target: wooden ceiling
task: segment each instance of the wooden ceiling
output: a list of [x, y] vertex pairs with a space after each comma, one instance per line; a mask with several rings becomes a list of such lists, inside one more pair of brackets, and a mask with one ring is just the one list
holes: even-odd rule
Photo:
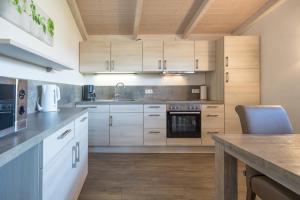
[[192, 34], [231, 34], [242, 26], [253, 21], [274, 5], [281, 0], [68, 0], [70, 7], [78, 26], [83, 34], [92, 35], [130, 35], [132, 34], [136, 36], [140, 34], [182, 34], [185, 36]]

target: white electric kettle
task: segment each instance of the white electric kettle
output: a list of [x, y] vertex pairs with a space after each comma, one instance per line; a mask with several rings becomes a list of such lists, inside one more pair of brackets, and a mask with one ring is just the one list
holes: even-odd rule
[[38, 105], [38, 109], [39, 111], [48, 112], [57, 112], [58, 110], [58, 102], [61, 98], [60, 94], [60, 90], [58, 86], [56, 85], [46, 84], [48, 85], [42, 85], [41, 104], [42, 105]]

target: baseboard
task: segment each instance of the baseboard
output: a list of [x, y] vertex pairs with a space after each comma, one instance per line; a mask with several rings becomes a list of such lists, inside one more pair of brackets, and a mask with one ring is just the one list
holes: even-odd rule
[[92, 153], [214, 153], [214, 147], [212, 146], [162, 146], [155, 146], [151, 147], [89, 147], [89, 152]]

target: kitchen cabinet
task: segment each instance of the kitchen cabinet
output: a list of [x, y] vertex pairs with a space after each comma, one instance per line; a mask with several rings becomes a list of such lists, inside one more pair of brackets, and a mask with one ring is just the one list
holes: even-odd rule
[[162, 72], [163, 70], [163, 41], [143, 41], [143, 72]]
[[164, 41], [164, 57], [163, 66], [165, 71], [174, 72], [193, 72], [194, 70], [194, 41]]
[[110, 141], [109, 140], [109, 105], [76, 105], [76, 107], [83, 107], [88, 108], [89, 112], [88, 119], [89, 117], [88, 124], [88, 133], [89, 137], [88, 138], [89, 142], [89, 146], [109, 146]]
[[143, 146], [143, 105], [110, 105], [110, 146]]
[[225, 114], [225, 133], [242, 133], [242, 131], [239, 118], [235, 111], [235, 106], [240, 105], [256, 105], [260, 104], [260, 38], [257, 36], [226, 36], [218, 41], [217, 42], [217, 61], [222, 68], [221, 72], [223, 81]]
[[[87, 174], [88, 156], [88, 136], [87, 132], [88, 120], [88, 115], [85, 114], [48, 137], [43, 142], [43, 151], [42, 184], [42, 200], [63, 199], [77, 199], [78, 197]], [[52, 149], [55, 153], [50, 153], [51, 151], [46, 149]], [[47, 157], [47, 162], [43, 159]], [[71, 134], [71, 141], [69, 138]], [[54, 139], [54, 138], [56, 138], [56, 143]], [[63, 142], [67, 140], [69, 142]], [[59, 145], [63, 143], [63, 146]]]
[[129, 72], [142, 72], [142, 59], [143, 61], [142, 54], [142, 41], [127, 41], [129, 42], [121, 41], [115, 41], [111, 42], [111, 72], [124, 72], [122, 73]]
[[202, 124], [201, 131], [202, 145], [209, 146], [215, 145], [212, 139], [212, 135], [219, 134], [224, 134], [224, 105], [218, 104], [212, 104], [210, 105], [202, 105], [201, 108], [201, 126]]
[[195, 71], [204, 71], [202, 72], [209, 71], [213, 71], [215, 70], [216, 60], [216, 47], [215, 41], [208, 41], [205, 40], [201, 41], [195, 41]]
[[80, 45], [80, 72], [83, 73], [89, 73], [106, 72], [110, 72], [111, 68], [110, 53], [110, 42], [108, 41], [105, 41], [101, 42], [81, 42]]

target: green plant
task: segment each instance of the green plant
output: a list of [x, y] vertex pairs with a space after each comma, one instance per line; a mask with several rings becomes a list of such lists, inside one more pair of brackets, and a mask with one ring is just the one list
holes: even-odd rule
[[50, 17], [47, 22], [48, 31], [53, 38], [54, 35], [54, 23]]

